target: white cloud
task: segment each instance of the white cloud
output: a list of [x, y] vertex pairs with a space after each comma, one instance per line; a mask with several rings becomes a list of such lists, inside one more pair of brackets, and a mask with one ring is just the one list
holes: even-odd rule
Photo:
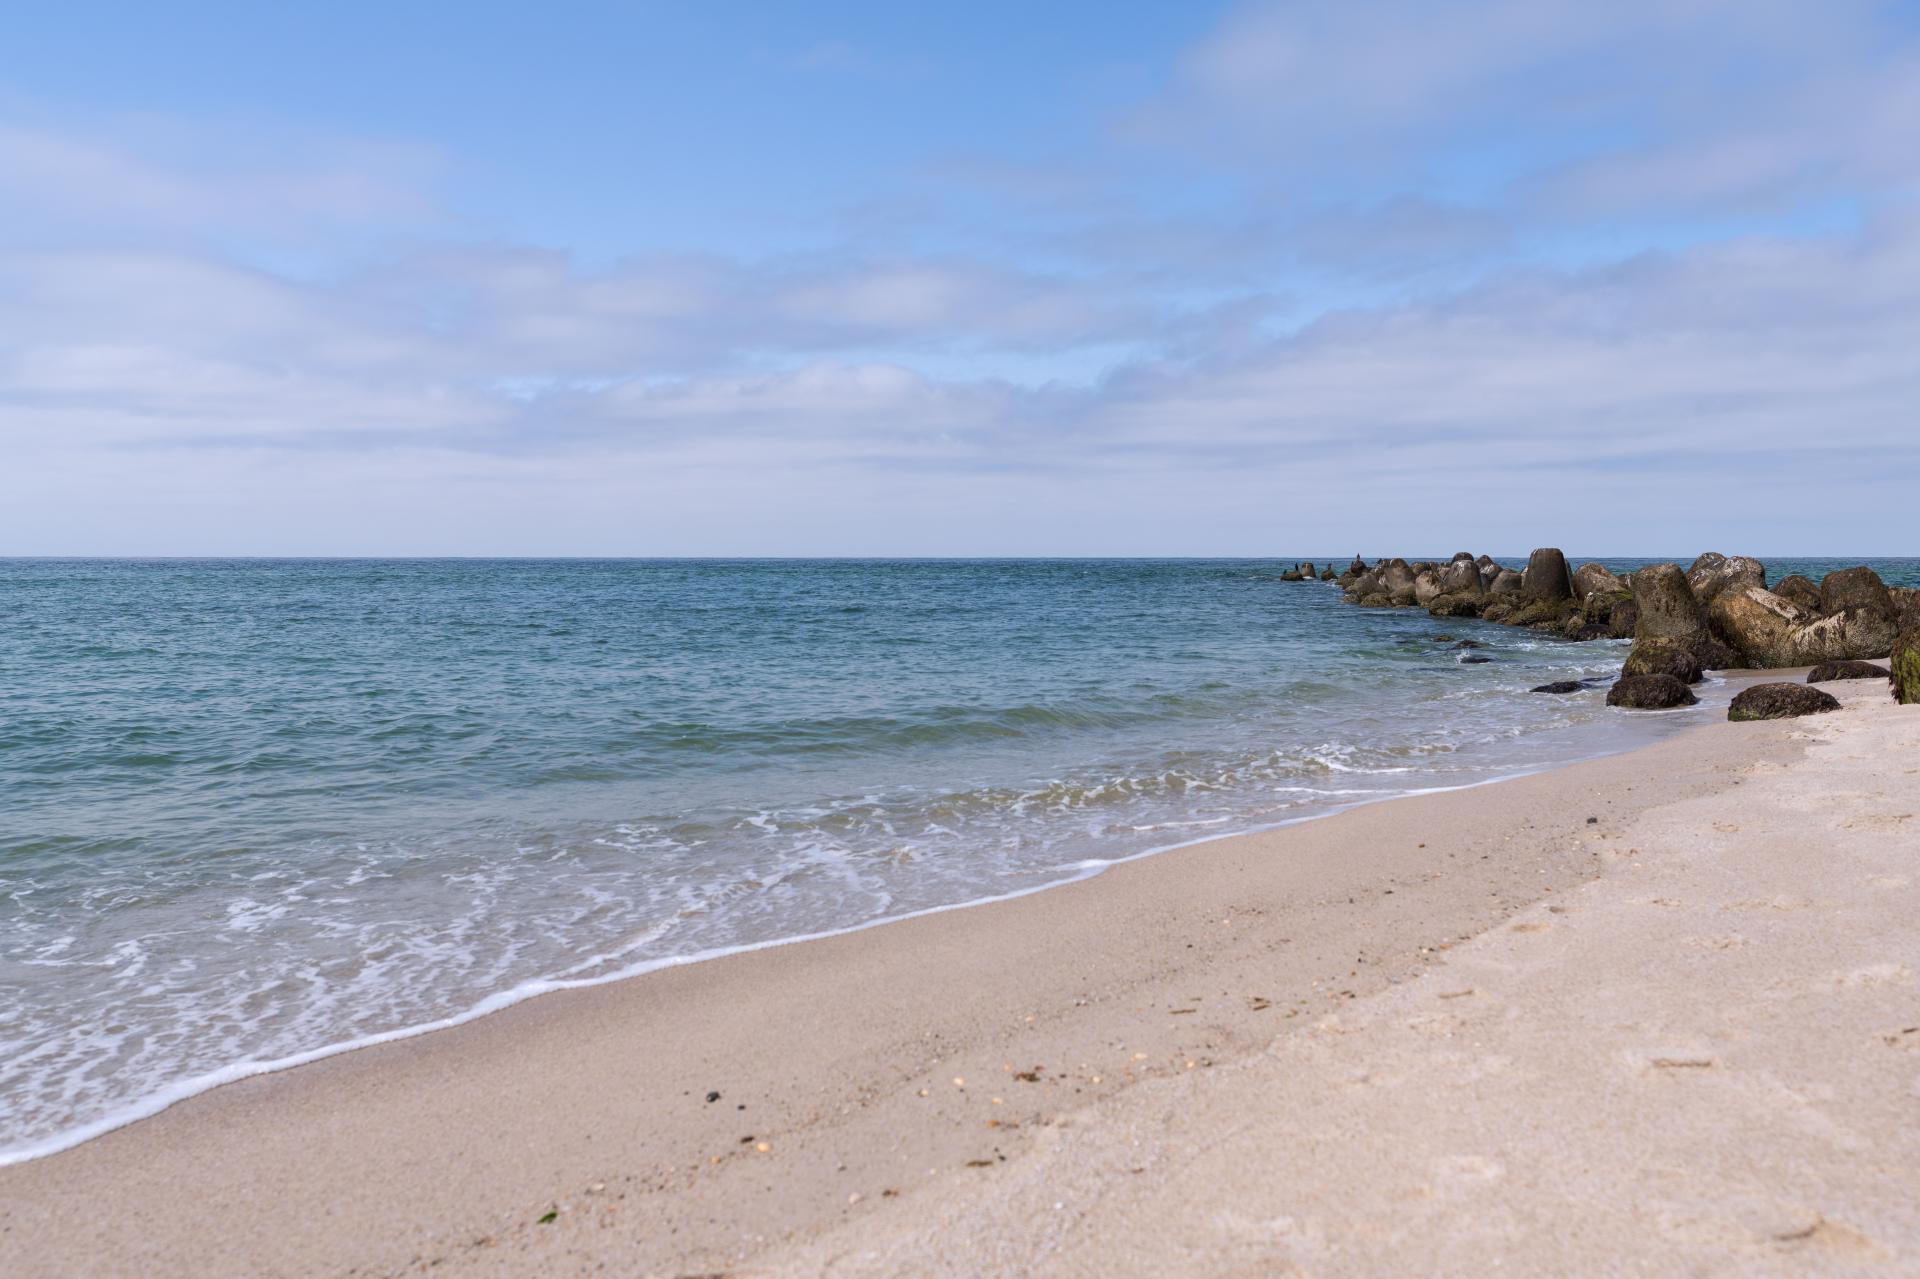
[[[1482, 6], [1247, 6], [1183, 62], [1173, 89], [1135, 121], [1161, 140], [1212, 146], [1215, 165], [1253, 179], [1204, 209], [1140, 201], [1091, 165], [1013, 197], [1054, 217], [1039, 239], [937, 253], [865, 245], [761, 259], [649, 250], [600, 268], [557, 250], [423, 234], [441, 213], [404, 172], [407, 149], [337, 148], [311, 163], [247, 160], [165, 128], [166, 146], [16, 127], [0, 130], [0, 189], [27, 211], [0, 227], [0, 548], [20, 551], [1145, 552], [1396, 549], [1425, 534], [1509, 551], [1549, 539], [1617, 553], [1710, 542], [1735, 550], [1900, 550], [1915, 530], [1898, 482], [1920, 463], [1910, 414], [1920, 399], [1920, 221], [1909, 204], [1917, 163], [1900, 142], [1920, 108], [1911, 43], [1875, 46], [1872, 8], [1698, 3], [1607, 7], [1499, 2]], [[356, 236], [378, 241], [301, 272], [239, 263], [219, 235]], [[1509, 148], [1496, 196], [1461, 197], [1434, 173], [1470, 134]], [[1715, 216], [1658, 253], [1619, 229], [1638, 218]], [[1515, 246], [1572, 227], [1596, 232], [1579, 270]], [[1752, 230], [1810, 200], [1865, 210], [1860, 222], [1790, 219]], [[1531, 151], [1529, 139], [1575, 137], [1592, 125], [1592, 147]], [[1315, 273], [1365, 285], [1315, 294]], [[1105, 376], [1050, 375], [1106, 362]]]

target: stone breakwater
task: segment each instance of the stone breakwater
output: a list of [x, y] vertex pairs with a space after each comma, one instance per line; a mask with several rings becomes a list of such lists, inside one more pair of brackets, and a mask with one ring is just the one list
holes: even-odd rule
[[[1595, 562], [1571, 569], [1560, 549], [1535, 549], [1522, 572], [1501, 566], [1489, 556], [1460, 552], [1444, 563], [1391, 558], [1369, 565], [1358, 556], [1342, 571], [1305, 562], [1280, 575], [1282, 581], [1331, 581], [1358, 607], [1422, 608], [1440, 618], [1471, 618], [1583, 640], [1608, 638], [1633, 641], [1619, 679], [1608, 693], [1608, 704], [1638, 709], [1668, 708], [1697, 701], [1689, 690], [1707, 671], [1739, 667], [1762, 669], [1814, 666], [1809, 683], [1839, 678], [1887, 677], [1897, 701], [1920, 704], [1920, 589], [1887, 586], [1870, 567], [1831, 571], [1817, 583], [1795, 573], [1769, 586], [1765, 564], [1750, 557], [1705, 553], [1684, 570], [1674, 563], [1656, 564], [1619, 576]], [[1825, 709], [1821, 699], [1781, 695], [1759, 700], [1769, 706]], [[1867, 665], [1869, 659], [1888, 659], [1886, 668]]]

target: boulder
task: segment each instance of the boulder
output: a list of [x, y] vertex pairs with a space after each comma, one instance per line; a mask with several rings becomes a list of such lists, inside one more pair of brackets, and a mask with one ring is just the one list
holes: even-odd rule
[[1865, 661], [1847, 660], [1835, 662], [1826, 662], [1814, 667], [1808, 674], [1806, 682], [1810, 684], [1835, 681], [1877, 678], [1890, 678], [1890, 670]]
[[1813, 614], [1762, 588], [1748, 587], [1721, 592], [1716, 598], [1708, 613], [1714, 629], [1737, 652], [1748, 667], [1765, 668], [1810, 664], [1801, 660], [1804, 645], [1800, 635], [1804, 628], [1815, 619]]
[[1467, 654], [1457, 659], [1461, 665], [1475, 664], [1490, 664], [1497, 659], [1477, 654]]
[[1497, 566], [1490, 555], [1482, 554], [1476, 558], [1475, 562], [1478, 567], [1484, 569]]
[[1819, 612], [1831, 615], [1851, 609], [1877, 614], [1891, 620], [1897, 612], [1889, 590], [1875, 571], [1864, 566], [1830, 572], [1821, 580]]
[[1414, 578], [1413, 603], [1421, 607], [1426, 607], [1434, 598], [1442, 593], [1440, 582], [1441, 575], [1436, 570], [1428, 569], [1417, 573]]
[[1349, 595], [1356, 599], [1376, 593], [1384, 593], [1385, 587], [1380, 574], [1376, 571], [1370, 571], [1360, 575], [1352, 581], [1346, 589]]
[[1623, 676], [1609, 689], [1606, 699], [1607, 705], [1633, 709], [1664, 709], [1695, 704], [1698, 700], [1685, 683], [1669, 675], [1649, 674]]
[[1714, 629], [1751, 668], [1771, 668], [1817, 664], [1822, 662], [1880, 657], [1888, 652], [1895, 637], [1895, 625], [1889, 616], [1863, 608], [1845, 608], [1829, 616], [1816, 616], [1769, 591], [1752, 586], [1728, 589], [1716, 597], [1708, 612]]
[[1798, 574], [1791, 574], [1772, 587], [1773, 592], [1802, 608], [1811, 611], [1818, 611], [1821, 606], [1820, 588], [1805, 576]]
[[1920, 704], [1920, 626], [1904, 631], [1893, 645], [1889, 662], [1891, 687], [1894, 699], [1901, 704]]
[[1755, 685], [1744, 690], [1734, 698], [1729, 708], [1728, 717], [1729, 721], [1743, 721], [1788, 718], [1840, 710], [1840, 703], [1829, 693], [1803, 684], [1780, 682]]
[[1766, 588], [1766, 568], [1760, 561], [1744, 556], [1727, 557], [1711, 551], [1697, 559], [1687, 572], [1688, 582], [1703, 606], [1708, 606], [1719, 594], [1734, 586]]
[[1279, 580], [1289, 582], [1295, 582], [1304, 580], [1304, 576], [1299, 570], [1289, 570], [1279, 574]]
[[1463, 562], [1474, 563], [1474, 557], [1471, 553], [1462, 551], [1454, 554], [1450, 562]]
[[1391, 597], [1382, 592], [1376, 591], [1355, 597], [1353, 601], [1359, 607], [1383, 608], [1394, 607], [1394, 602]]
[[1595, 592], [1612, 593], [1624, 592], [1628, 589], [1622, 580], [1603, 566], [1593, 561], [1581, 566], [1574, 574], [1572, 580], [1573, 597], [1584, 602]]
[[1708, 615], [1692, 588], [1686, 575], [1674, 564], [1663, 562], [1634, 572], [1631, 590], [1637, 610], [1634, 638], [1701, 640], [1708, 636]]
[[1533, 551], [1522, 577], [1522, 590], [1531, 600], [1554, 601], [1573, 598], [1571, 579], [1563, 553], [1555, 548], [1541, 548]]
[[1305, 579], [1316, 579], [1318, 576], [1318, 571], [1315, 564], [1311, 562], [1304, 563], [1302, 571]]
[[1882, 656], [1888, 652], [1901, 630], [1901, 612], [1891, 593], [1877, 573], [1864, 566], [1829, 573], [1823, 579], [1820, 586], [1823, 623], [1838, 619], [1847, 651], [1830, 654], [1835, 658], [1861, 658]]
[[1347, 571], [1352, 574], [1357, 575], [1363, 574], [1368, 570], [1368, 566], [1360, 556], [1356, 555], [1350, 564]]
[[1694, 651], [1700, 659], [1703, 669], [1708, 671], [1732, 669], [1740, 666], [1742, 661], [1741, 655], [1729, 646], [1715, 637], [1710, 636], [1694, 644]]
[[1415, 586], [1415, 574], [1405, 560], [1396, 558], [1386, 562], [1379, 570], [1385, 590], [1396, 606], [1411, 606], [1416, 603]]
[[1440, 571], [1438, 577], [1440, 593], [1478, 596], [1486, 593], [1478, 567], [1470, 560], [1457, 557]]
[[1513, 612], [1506, 615], [1503, 620], [1506, 625], [1528, 627], [1533, 629], [1559, 631], [1571, 620], [1579, 616], [1579, 605], [1569, 597], [1551, 600], [1529, 599], [1521, 595]]
[[1703, 674], [1703, 667], [1694, 642], [1680, 639], [1643, 638], [1636, 640], [1622, 668], [1622, 676], [1667, 675], [1687, 684], [1698, 683]]
[[1515, 594], [1506, 594], [1495, 597], [1490, 596], [1488, 601], [1481, 613], [1482, 620], [1495, 623], [1506, 623], [1513, 613], [1517, 611], [1519, 597]]
[[1489, 594], [1508, 595], [1518, 595], [1522, 593], [1523, 579], [1521, 574], [1511, 569], [1499, 568], [1488, 585]]
[[1335, 580], [1336, 576], [1334, 569], [1330, 566], [1323, 570], [1320, 576], [1320, 580], [1324, 582], [1330, 582]]
[[1608, 621], [1610, 637], [1618, 639], [1631, 639], [1638, 626], [1638, 605], [1630, 596], [1613, 605]]
[[[1611, 591], [1595, 590], [1586, 595], [1581, 604], [1581, 621], [1588, 626], [1602, 628], [1613, 638], [1628, 638], [1632, 635], [1637, 614], [1633, 607], [1631, 592], [1624, 589]], [[1628, 616], [1616, 622], [1616, 614], [1626, 611]]]
[[1549, 694], [1570, 694], [1582, 691], [1584, 687], [1579, 681], [1555, 681], [1530, 689], [1530, 692]]
[[1482, 594], [1463, 593], [1443, 593], [1434, 597], [1426, 603], [1427, 610], [1432, 616], [1453, 618], [1480, 617], [1489, 598]]
[[1896, 609], [1898, 629], [1903, 632], [1920, 626], [1920, 588], [1898, 587], [1889, 587], [1889, 593]]

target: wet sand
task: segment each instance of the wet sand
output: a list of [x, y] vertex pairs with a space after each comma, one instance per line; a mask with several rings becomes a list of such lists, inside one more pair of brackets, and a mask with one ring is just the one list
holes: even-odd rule
[[1901, 1270], [1920, 1260], [1920, 1125], [1920, 985], [1920, 719], [1873, 684], [1837, 687], [1849, 710], [1804, 721], [1702, 727], [1634, 753], [1467, 791], [1394, 800], [1287, 829], [1195, 845], [1034, 896], [543, 997], [472, 1024], [222, 1087], [85, 1146], [0, 1173], [0, 1271], [9, 1274], [1123, 1274], [1478, 1273], [1499, 1263], [1531, 1270]]

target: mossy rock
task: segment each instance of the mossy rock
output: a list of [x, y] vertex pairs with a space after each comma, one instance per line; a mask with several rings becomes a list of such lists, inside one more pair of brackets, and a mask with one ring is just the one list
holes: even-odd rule
[[1896, 701], [1902, 704], [1920, 704], [1920, 628], [1906, 631], [1894, 644], [1889, 662], [1893, 695]]
[[1747, 721], [1796, 717], [1839, 710], [1841, 704], [1831, 694], [1805, 684], [1780, 682], [1755, 685], [1744, 690], [1734, 698], [1729, 708], [1728, 717], [1730, 721]]
[[1669, 675], [1624, 675], [1610, 688], [1606, 698], [1607, 705], [1629, 709], [1668, 709], [1696, 704], [1698, 700], [1684, 682]]
[[1622, 668], [1622, 676], [1653, 675], [1668, 675], [1688, 684], [1700, 682], [1703, 674], [1703, 666], [1693, 644], [1677, 639], [1643, 638], [1636, 641]]
[[1434, 596], [1427, 605], [1428, 611], [1432, 616], [1456, 618], [1479, 617], [1487, 604], [1485, 596], [1474, 596], [1463, 593], [1453, 593]]

